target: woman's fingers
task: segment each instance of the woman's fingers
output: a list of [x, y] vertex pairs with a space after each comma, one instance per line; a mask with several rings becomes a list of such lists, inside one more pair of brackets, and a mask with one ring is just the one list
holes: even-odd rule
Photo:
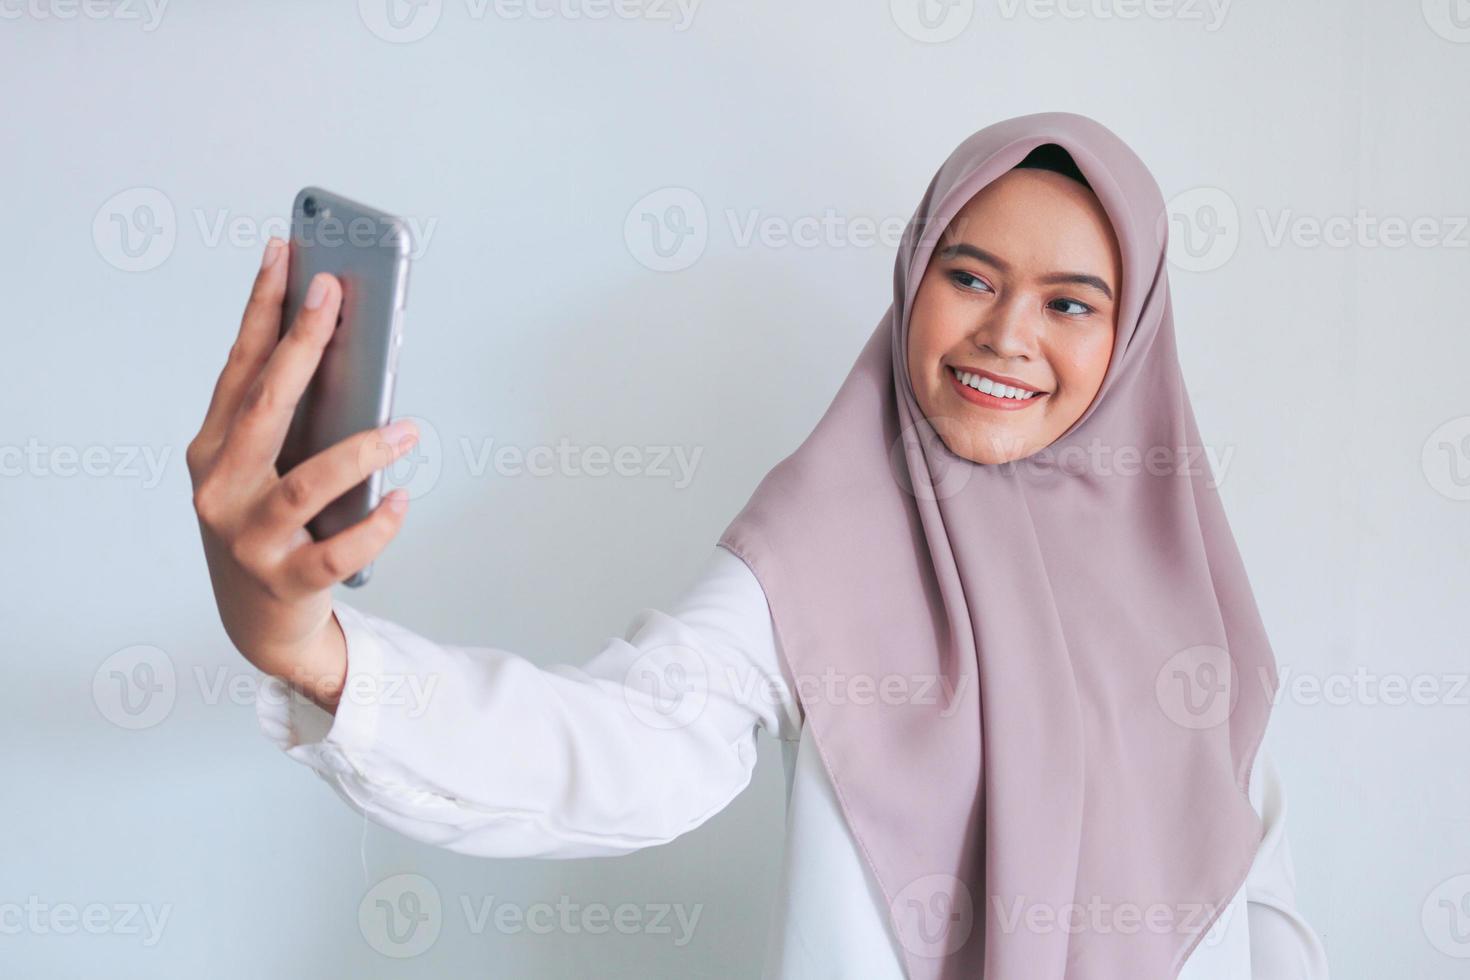
[[357, 523], [325, 540], [300, 546], [289, 555], [281, 572], [282, 586], [287, 595], [303, 595], [322, 591], [349, 577], [373, 561], [401, 529], [408, 506], [407, 492], [399, 487], [385, 497], [372, 513]]
[[400, 419], [387, 426], [358, 433], [303, 461], [282, 477], [265, 501], [265, 519], [268, 524], [289, 535], [299, 529], [331, 502], [378, 470], [390, 464], [412, 448], [418, 437], [417, 427], [409, 419]]
[[301, 310], [289, 330], [272, 351], [263, 368], [245, 390], [221, 447], [218, 466], [236, 483], [246, 483], [271, 470], [287, 432], [297, 404], [311, 378], [334, 331], [341, 301], [341, 285], [334, 276], [323, 272], [312, 279]]
[[229, 425], [248, 386], [258, 374], [278, 342], [283, 301], [287, 284], [288, 244], [273, 237], [267, 244], [236, 338], [217, 382], [196, 442], [211, 458], [223, 441]]

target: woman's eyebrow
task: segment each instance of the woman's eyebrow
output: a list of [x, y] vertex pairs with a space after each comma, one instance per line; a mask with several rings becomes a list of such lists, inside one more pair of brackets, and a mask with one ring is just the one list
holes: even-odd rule
[[[992, 266], [1003, 272], [1010, 272], [1010, 265], [999, 257], [976, 246], [961, 242], [946, 247], [940, 251], [941, 258], [948, 259], [963, 255]], [[1040, 281], [1047, 284], [1064, 284], [1069, 283], [1088, 286], [1099, 291], [1111, 301], [1113, 297], [1112, 291], [1104, 280], [1094, 275], [1082, 273], [1054, 273], [1041, 277]]]

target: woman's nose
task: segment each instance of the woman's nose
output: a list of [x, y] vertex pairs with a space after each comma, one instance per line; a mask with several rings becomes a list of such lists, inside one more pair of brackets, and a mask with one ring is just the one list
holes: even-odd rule
[[1035, 314], [1024, 305], [1024, 301], [1019, 297], [992, 305], [972, 335], [972, 339], [977, 347], [988, 349], [1001, 358], [1028, 357], [1035, 353], [1037, 324]]

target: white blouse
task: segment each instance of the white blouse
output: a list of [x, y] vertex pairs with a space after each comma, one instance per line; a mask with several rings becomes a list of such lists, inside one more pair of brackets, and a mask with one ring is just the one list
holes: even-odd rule
[[[334, 717], [270, 679], [256, 699], [261, 728], [285, 753], [319, 773], [355, 810], [411, 838], [475, 856], [568, 858], [620, 854], [669, 841], [708, 820], [748, 785], [755, 764], [757, 728], [781, 740], [787, 787], [787, 842], [763, 977], [784, 980], [901, 980], [905, 974], [882, 894], [862, 861], [802, 716], [758, 580], [742, 560], [717, 545], [694, 584], [666, 611], [644, 608], [586, 664], [542, 667], [504, 649], [442, 645], [334, 599], [333, 607], [347, 639], [348, 673], [344, 696]], [[1282, 784], [1263, 749], [1249, 788], [1250, 800], [1264, 819], [1265, 835], [1246, 882], [1184, 965], [1179, 980], [1325, 979], [1327, 960], [1318, 938], [1296, 911], [1294, 877], [1284, 826]], [[514, 746], [512, 751], [487, 752], [485, 746]]]

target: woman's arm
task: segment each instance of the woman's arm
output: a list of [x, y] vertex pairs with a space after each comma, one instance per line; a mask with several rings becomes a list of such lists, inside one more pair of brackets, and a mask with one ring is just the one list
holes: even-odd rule
[[348, 648], [346, 681], [334, 717], [273, 678], [261, 691], [257, 705], [262, 729], [293, 758], [313, 768], [358, 811], [412, 838], [478, 856], [565, 858], [622, 853], [672, 840], [721, 810], [748, 784], [756, 758], [756, 727], [791, 740], [800, 734], [794, 694], [781, 675], [767, 603], [758, 583], [743, 561], [717, 546], [694, 583], [667, 611], [640, 609], [626, 631], [580, 667], [561, 665], [544, 668], [501, 648], [445, 646], [337, 600], [333, 602]]
[[1265, 831], [1245, 884], [1251, 950], [1251, 976], [1256, 980], [1325, 980], [1328, 976], [1326, 956], [1320, 940], [1296, 908], [1295, 877], [1285, 827], [1286, 808], [1283, 783], [1271, 757], [1262, 748], [1251, 781], [1251, 800], [1262, 817]]

